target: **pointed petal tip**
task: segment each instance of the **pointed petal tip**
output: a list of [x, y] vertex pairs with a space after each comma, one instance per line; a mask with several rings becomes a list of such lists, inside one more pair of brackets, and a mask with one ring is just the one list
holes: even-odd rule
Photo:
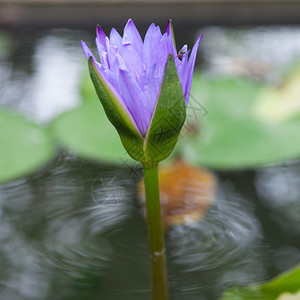
[[168, 34], [172, 33], [173, 24], [172, 19], [169, 19], [167, 23], [165, 32], [169, 33]]
[[187, 72], [188, 72], [187, 77], [187, 83], [184, 94], [185, 95], [186, 105], [187, 107], [188, 103], [191, 89], [192, 80], [194, 69], [198, 48], [200, 41], [203, 36], [204, 35], [200, 35], [196, 41], [192, 49], [189, 59], [188, 63], [188, 67]]
[[169, 35], [171, 28], [171, 20], [168, 20], [166, 27], [165, 33], [166, 31]]
[[99, 24], [96, 26], [96, 34], [99, 39], [106, 37], [106, 35]]
[[165, 34], [170, 38], [168, 39], [172, 39], [174, 47], [175, 52], [177, 52], [176, 43], [174, 30], [173, 25], [172, 19], [169, 19], [167, 23]]
[[201, 34], [198, 38], [196, 42], [200, 42], [200, 41], [203, 37], [205, 35]]
[[132, 24], [134, 25], [134, 23], [132, 19], [130, 18], [129, 18], [125, 26], [126, 27]]
[[184, 51], [184, 53], [188, 51], [188, 47], [187, 44], [185, 44], [180, 51]]
[[98, 32], [102, 30], [99, 24], [97, 24], [96, 27], [96, 34], [98, 34]]
[[92, 53], [84, 41], [81, 40], [81, 45], [85, 55], [87, 59], [88, 60], [90, 60], [88, 59], [94, 55]]
[[143, 46], [143, 41], [137, 28], [132, 20], [133, 19], [129, 19], [123, 31], [122, 43], [123, 45], [130, 44], [134, 46], [137, 49], [141, 50]]
[[197, 56], [196, 55], [198, 51], [199, 44], [203, 36], [204, 35], [200, 35], [196, 41], [192, 49], [191, 57], [193, 54], [193, 56]]
[[132, 19], [130, 18], [129, 18], [124, 28], [124, 30], [130, 28], [131, 31], [132, 29], [138, 31]]

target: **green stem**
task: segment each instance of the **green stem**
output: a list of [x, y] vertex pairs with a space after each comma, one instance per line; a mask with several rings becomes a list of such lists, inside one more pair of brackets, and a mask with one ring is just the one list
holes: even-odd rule
[[148, 234], [150, 250], [150, 255], [152, 271], [152, 300], [167, 300], [168, 298], [167, 274], [165, 253], [164, 236], [161, 213], [159, 194], [158, 171], [158, 163], [154, 164], [147, 164], [143, 163], [144, 172], [144, 176], [146, 200], [147, 216]]

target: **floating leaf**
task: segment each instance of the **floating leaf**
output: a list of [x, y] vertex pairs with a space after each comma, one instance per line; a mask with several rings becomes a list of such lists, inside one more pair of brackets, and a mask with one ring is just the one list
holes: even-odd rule
[[300, 289], [300, 266], [297, 267], [275, 278], [271, 281], [262, 285], [261, 288], [260, 288], [263, 294], [268, 295], [272, 297], [278, 297], [281, 293], [286, 292], [293, 293], [293, 294], [299, 291]]
[[203, 79], [195, 77], [191, 103], [195, 108], [199, 102], [204, 106], [208, 113], [205, 117], [200, 115], [196, 122], [199, 127], [195, 134], [183, 139], [181, 145], [183, 155], [192, 162], [217, 168], [246, 168], [253, 167], [269, 163], [279, 162], [296, 158], [300, 156], [300, 141], [299, 137], [300, 127], [300, 118], [295, 118], [283, 123], [277, 124], [259, 119], [254, 113], [253, 106], [256, 98], [262, 86], [252, 81], [239, 78]]
[[296, 117], [300, 115], [300, 63], [282, 85], [276, 88], [267, 87], [263, 89], [260, 93], [256, 101], [254, 108], [255, 112], [260, 119], [264, 120], [268, 120], [272, 122], [280, 122], [288, 120], [296, 116]]
[[84, 101], [82, 105], [61, 115], [57, 119], [52, 122], [51, 127], [54, 136], [60, 145], [74, 152], [78, 155], [90, 159], [99, 160], [110, 163], [130, 163], [133, 161], [126, 152], [121, 142], [118, 134], [116, 130], [107, 118], [94, 90], [89, 78], [88, 78], [83, 81], [82, 92]]
[[300, 264], [298, 266], [289, 271], [284, 273], [279, 276], [268, 282], [260, 285], [254, 285], [247, 287], [235, 288], [227, 290], [223, 295], [222, 300], [253, 300], [257, 299], [262, 300], [271, 300], [278, 299], [282, 300], [287, 299], [298, 299], [296, 294], [300, 292]]
[[22, 116], [16, 115], [1, 109], [0, 112], [0, 161], [0, 182], [8, 181], [22, 176], [33, 171], [51, 159], [54, 154], [54, 145], [46, 129], [39, 126], [24, 119]]

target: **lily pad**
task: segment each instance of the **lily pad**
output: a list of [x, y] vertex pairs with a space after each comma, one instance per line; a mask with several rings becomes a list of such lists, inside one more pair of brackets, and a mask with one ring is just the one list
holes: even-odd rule
[[205, 108], [208, 115], [198, 117], [196, 123], [199, 129], [196, 134], [190, 136], [185, 135], [180, 146], [183, 154], [186, 158], [192, 162], [216, 168], [231, 169], [254, 167], [270, 163], [281, 162], [287, 160], [298, 158], [300, 155], [300, 141], [299, 137], [300, 127], [300, 117], [295, 117], [280, 123], [271, 122], [258, 117], [255, 112], [254, 105], [259, 94], [264, 87], [259, 83], [241, 78], [233, 78], [205, 79], [195, 75], [191, 101], [191, 106], [197, 106], [200, 102]]
[[257, 115], [259, 117], [263, 120], [267, 120], [271, 122], [278, 123], [296, 117], [300, 115], [300, 63], [294, 69], [292, 73], [288, 76], [287, 80], [281, 85], [277, 87], [267, 87], [262, 90], [257, 99], [254, 108]]
[[5, 182], [25, 175], [33, 171], [48, 161], [53, 157], [55, 150], [53, 142], [46, 129], [28, 121], [19, 115], [0, 109], [0, 158], [0, 182]]
[[300, 264], [298, 266], [289, 271], [282, 274], [270, 281], [266, 283], [259, 285], [254, 285], [247, 287], [236, 287], [232, 289], [227, 290], [223, 295], [222, 300], [260, 300], [273, 300], [278, 299], [282, 300], [287, 299], [298, 299], [299, 294], [300, 290]]
[[51, 123], [51, 128], [53, 135], [60, 145], [72, 151], [78, 155], [84, 158], [111, 163], [131, 163], [133, 161], [126, 152], [120, 140], [120, 138], [116, 130], [109, 121], [99, 100], [89, 77], [84, 80], [82, 88], [83, 101], [82, 105], [63, 114]]

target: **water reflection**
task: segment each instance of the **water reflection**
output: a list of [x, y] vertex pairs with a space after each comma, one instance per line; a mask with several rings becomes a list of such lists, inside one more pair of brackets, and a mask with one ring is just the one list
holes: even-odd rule
[[[1, 264], [6, 271], [1, 273], [1, 297], [8, 299], [44, 299], [47, 295], [61, 300], [68, 296], [78, 300], [87, 295], [92, 299], [99, 296], [120, 299], [137, 299], [150, 296], [148, 251], [146, 228], [135, 198], [135, 182], [127, 176], [126, 171], [93, 164], [67, 156], [63, 156], [39, 173], [27, 178], [10, 183], [1, 186], [1, 222], [0, 226], [1, 254]], [[184, 226], [173, 226], [166, 236], [167, 240], [171, 291], [174, 299], [201, 299], [217, 299], [226, 285], [242, 284], [262, 280], [265, 276], [263, 261], [268, 249], [262, 244], [263, 235], [259, 222], [253, 212], [254, 206], [243, 199], [228, 181], [221, 183], [216, 203], [209, 210], [205, 218], [199, 222]], [[296, 263], [299, 256], [299, 248], [282, 245], [274, 254], [274, 262], [280, 271]], [[277, 169], [266, 169], [258, 172], [258, 191], [270, 185], [270, 178], [259, 178], [265, 174], [283, 174]], [[273, 187], [262, 193], [262, 199], [266, 197]], [[292, 166], [286, 170], [293, 173], [296, 169]], [[290, 256], [289, 260], [281, 259]]]
[[135, 196], [134, 192], [136, 187], [133, 184], [133, 180], [129, 178], [125, 172], [112, 173], [112, 171], [98, 175], [93, 181], [91, 187], [91, 197], [93, 201], [92, 205], [86, 208], [87, 218], [90, 223], [90, 229], [93, 234], [98, 234], [122, 222], [131, 217], [133, 211], [134, 205], [133, 201]]
[[82, 56], [82, 52], [79, 46], [79, 41], [78, 36], [70, 36], [70, 32], [67, 31], [58, 35], [50, 34], [40, 39], [36, 47], [33, 58], [35, 68], [35, 72], [31, 82], [30, 92], [28, 96], [31, 100], [31, 106], [28, 111], [34, 111], [34, 116], [37, 121], [46, 122], [52, 119], [64, 111], [74, 107], [80, 102], [78, 90], [80, 85], [81, 74], [83, 65], [81, 60]]
[[1, 96], [0, 103], [9, 107], [15, 109], [33, 119], [43, 123], [50, 121], [64, 111], [72, 108], [78, 104], [80, 100], [78, 91], [82, 72], [84, 65], [82, 59], [82, 51], [80, 47], [80, 40], [83, 32], [67, 30], [54, 30], [45, 33], [41, 32], [32, 32], [29, 39], [25, 33], [26, 38], [19, 36], [24, 34], [23, 32], [13, 35], [9, 57], [5, 56], [1, 62], [0, 60], [1, 82], [0, 86]]
[[274, 252], [273, 257], [274, 262], [275, 266], [281, 273], [286, 271], [291, 268], [300, 263], [300, 249], [296, 248], [297, 247], [285, 246], [281, 246]]
[[300, 60], [300, 30], [299, 26], [267, 26], [236, 28], [229, 28], [223, 27], [211, 26], [200, 29], [205, 33], [206, 38], [199, 50], [203, 52], [208, 70], [217, 73], [235, 73], [255, 77], [259, 79], [264, 78], [274, 81], [280, 81], [281, 74], [279, 69], [288, 65], [293, 66], [295, 60]]
[[93, 178], [97, 173], [97, 167], [79, 172], [78, 167], [71, 158], [61, 159], [48, 169], [27, 179], [1, 186], [1, 204], [2, 214], [0, 227], [1, 237], [1, 267], [6, 271], [1, 273], [1, 282], [0, 299], [46, 299], [48, 296], [53, 299], [85, 299], [85, 285], [88, 285], [88, 295], [92, 289], [98, 289], [100, 279], [110, 255], [110, 244], [105, 237], [90, 234], [89, 225], [83, 212], [87, 206], [92, 204], [90, 197], [90, 185]]
[[258, 194], [262, 203], [265, 213], [272, 223], [272, 231], [271, 235], [273, 243], [272, 247], [274, 252], [272, 258], [275, 268], [280, 272], [285, 271], [300, 262], [300, 207], [300, 162], [286, 163], [285, 165], [272, 168], [265, 168], [257, 171], [255, 184], [256, 184]]
[[300, 236], [300, 221], [299, 217], [300, 213], [300, 165], [299, 164], [288, 164], [285, 166], [274, 168], [268, 168], [259, 170], [257, 173], [256, 185], [260, 196], [265, 205], [270, 208], [271, 217], [281, 227], [283, 231], [288, 231], [290, 235]]
[[[44, 169], [30, 177], [2, 185], [0, 191], [1, 214], [0, 233], [0, 256], [1, 264], [0, 281], [0, 299], [7, 299], [142, 299], [151, 299], [147, 235], [146, 228], [139, 203], [136, 196], [136, 185], [138, 178], [131, 179], [126, 169], [121, 169], [80, 160], [67, 154], [64, 154]], [[205, 218], [198, 222], [183, 226], [172, 226], [166, 235], [171, 294], [173, 299], [218, 299], [224, 288], [229, 285], [250, 283], [265, 278], [263, 261], [266, 249], [262, 242], [263, 235], [258, 221], [253, 212], [254, 206], [243, 200], [230, 183], [221, 181], [216, 203], [209, 209]]]
[[222, 184], [215, 204], [208, 212], [204, 219], [192, 225], [181, 227], [174, 227], [168, 238], [172, 263], [176, 276], [174, 279], [177, 283], [174, 287], [176, 291], [174, 294], [174, 299], [215, 299], [222, 293], [224, 286], [237, 285], [241, 285], [261, 280], [265, 277], [263, 258], [265, 254], [265, 250], [262, 244], [262, 240], [263, 234], [260, 227], [260, 224], [253, 212], [253, 206], [241, 198], [233, 189], [229, 184]]

